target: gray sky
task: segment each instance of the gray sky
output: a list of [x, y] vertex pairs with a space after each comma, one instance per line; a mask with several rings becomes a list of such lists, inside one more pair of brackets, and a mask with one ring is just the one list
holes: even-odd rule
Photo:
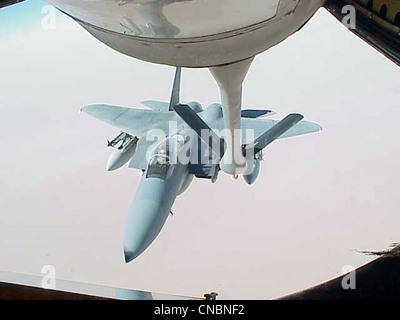
[[[40, 27], [40, 11], [36, 12], [38, 23], [29, 28], [0, 33], [1, 88], [0, 101], [0, 143], [2, 147], [0, 173], [0, 270], [39, 274], [43, 265], [55, 265], [58, 278], [167, 293], [201, 296], [206, 292], [217, 291], [224, 298], [270, 298], [289, 293], [339, 275], [345, 265], [359, 266], [372, 258], [358, 253], [353, 249], [383, 249], [400, 239], [399, 191], [400, 171], [399, 119], [400, 75], [398, 68], [349, 32], [324, 10], [320, 10], [303, 30], [278, 46], [257, 57], [245, 82], [244, 107], [273, 109], [280, 119], [290, 112], [300, 112], [309, 120], [322, 124], [324, 132], [275, 142], [266, 151], [259, 179], [252, 188], [223, 174], [215, 185], [198, 179], [175, 203], [173, 217], [168, 220], [159, 237], [145, 253], [128, 265], [123, 262], [122, 240], [126, 215], [140, 178], [138, 171], [125, 168], [109, 174], [105, 169], [110, 150], [106, 148], [106, 139], [114, 137], [118, 130], [78, 112], [81, 106], [94, 103], [105, 103], [139, 108], [139, 101], [150, 99], [168, 101], [174, 72], [173, 68], [146, 63], [121, 55], [97, 41], [70, 19], [58, 14], [56, 29], [44, 30]], [[209, 72], [204, 69], [185, 69], [183, 73], [182, 101], [198, 100], [204, 107], [219, 100], [219, 92]]]

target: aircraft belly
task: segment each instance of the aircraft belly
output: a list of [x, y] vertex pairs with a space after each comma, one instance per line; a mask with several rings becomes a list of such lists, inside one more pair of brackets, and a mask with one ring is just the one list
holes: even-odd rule
[[[93, 19], [94, 9], [89, 7], [81, 8], [82, 1], [69, 1], [68, 6], [64, 0], [48, 0], [73, 18], [95, 37], [112, 48], [127, 55], [143, 60], [156, 63], [189, 67], [205, 67], [221, 65], [246, 59], [262, 52], [279, 43], [295, 32], [324, 4], [325, 0], [280, 0], [279, 7], [277, 0], [268, 1], [262, 0], [250, 0], [250, 4], [241, 0], [231, 0], [230, 7], [218, 0], [199, 1], [199, 0], [186, 1], [180, 4], [170, 0], [165, 12], [170, 7], [175, 9], [174, 17], [174, 23], [178, 23], [178, 32], [166, 31], [169, 27], [169, 19], [158, 21], [159, 26], [151, 25], [154, 30], [147, 34], [142, 32], [133, 18], [125, 18], [118, 13], [121, 8], [117, 8], [114, 16], [112, 10], [106, 19], [101, 20], [102, 11], [97, 11], [99, 15], [98, 19]], [[212, 13], [219, 10], [220, 14], [211, 23], [205, 24], [200, 16], [195, 24], [185, 22], [186, 11], [190, 6], [190, 2], [198, 5], [203, 2], [205, 6], [202, 10], [206, 13]], [[123, 12], [131, 13], [140, 9], [139, 1], [132, 1], [132, 6], [126, 6]], [[101, 4], [105, 2], [114, 3], [109, 1], [95, 1]], [[237, 16], [232, 13], [241, 11], [241, 14]], [[153, 3], [162, 3], [166, 1], [153, 1]], [[156, 15], [152, 10], [148, 15]], [[247, 15], [242, 13], [249, 11]], [[151, 1], [140, 1], [144, 3]]]
[[189, 38], [207, 36], [236, 30], [268, 20], [276, 16], [280, 2], [297, 2], [298, 0], [292, 1], [282, 0], [249, 0], [245, 2], [238, 0], [221, 1], [217, 0], [126, 0], [122, 1], [116, 0], [100, 0], [92, 1], [70, 0], [48, 0], [53, 4], [77, 19], [108, 30], [139, 37], [160, 39], [167, 38]]

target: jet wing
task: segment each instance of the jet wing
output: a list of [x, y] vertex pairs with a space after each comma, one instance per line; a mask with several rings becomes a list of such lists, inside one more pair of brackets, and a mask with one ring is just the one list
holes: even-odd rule
[[170, 104], [166, 102], [157, 101], [151, 100], [145, 100], [147, 101], [142, 101], [141, 104], [145, 105], [145, 106], [157, 111], [169, 111], [169, 106]]
[[102, 104], [96, 104], [88, 106], [82, 108], [81, 111], [90, 115], [123, 131], [134, 136], [141, 137], [148, 131], [152, 129], [160, 129], [165, 131], [163, 132], [168, 132], [168, 125], [169, 121], [176, 120], [176, 115], [172, 112], [161, 112], [153, 110], [139, 109], [120, 107]]
[[[269, 129], [279, 122], [279, 120], [263, 119], [241, 118], [241, 127], [243, 131], [243, 138], [242, 143], [245, 144], [251, 143], [254, 139], [260, 136]], [[301, 121], [298, 123], [278, 138], [279, 139], [301, 135], [321, 131], [322, 127], [315, 123], [307, 121]], [[223, 119], [220, 119], [211, 124], [211, 128], [220, 131], [224, 129], [224, 124]], [[254, 130], [254, 136], [247, 135], [245, 130]]]

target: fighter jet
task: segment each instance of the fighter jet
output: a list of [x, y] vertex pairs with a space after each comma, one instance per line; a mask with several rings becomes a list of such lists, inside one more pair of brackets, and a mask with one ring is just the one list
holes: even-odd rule
[[[142, 171], [143, 175], [128, 214], [124, 240], [124, 253], [126, 262], [130, 262], [146, 250], [159, 234], [169, 215], [176, 198], [188, 188], [195, 177], [216, 182], [220, 171], [220, 162], [227, 148], [224, 139], [219, 133], [224, 130], [223, 105], [215, 103], [204, 110], [199, 102], [179, 103], [179, 89], [182, 69], [178, 67], [176, 73], [170, 102], [148, 101], [141, 102], [150, 109], [137, 109], [98, 104], [84, 107], [80, 110], [123, 131], [108, 144], [112, 146], [123, 138], [129, 141], [122, 143], [122, 149], [117, 148], [111, 156], [107, 168], [111, 171], [121, 167], [129, 161], [129, 167]], [[317, 124], [301, 120], [303, 116], [299, 114], [290, 114], [280, 121], [264, 118], [275, 113], [269, 110], [244, 110], [241, 119], [241, 126], [247, 134], [243, 134], [241, 152], [246, 162], [246, 170], [243, 176], [245, 183], [253, 184], [258, 176], [264, 148], [277, 139], [321, 131], [321, 127]]]

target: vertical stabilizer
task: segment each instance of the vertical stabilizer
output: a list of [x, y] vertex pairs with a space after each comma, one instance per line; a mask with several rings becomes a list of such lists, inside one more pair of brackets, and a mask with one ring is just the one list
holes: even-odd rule
[[174, 107], [180, 103], [180, 93], [181, 73], [181, 67], [177, 67], [176, 70], [174, 82], [172, 90], [171, 98], [169, 107], [169, 111], [174, 111]]

